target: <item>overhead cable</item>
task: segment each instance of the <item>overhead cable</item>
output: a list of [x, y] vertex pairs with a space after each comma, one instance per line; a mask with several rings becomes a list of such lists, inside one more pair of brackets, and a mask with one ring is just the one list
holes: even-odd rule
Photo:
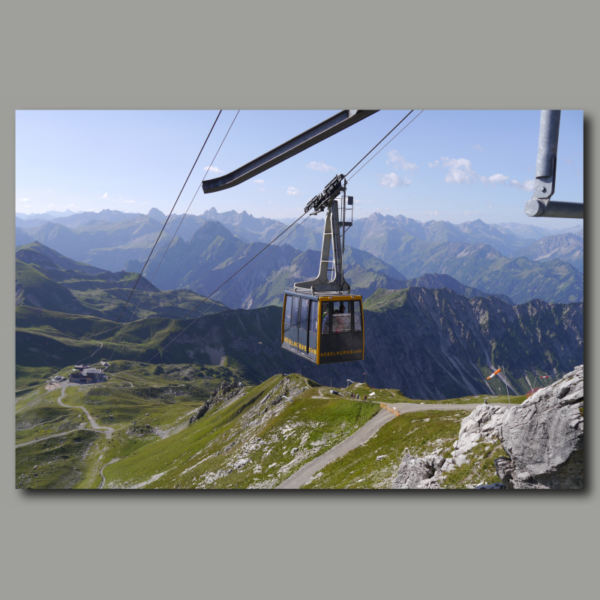
[[191, 169], [181, 189], [169, 214], [154, 244], [138, 277], [120, 314], [115, 325], [112, 329], [111, 332], [117, 327], [124, 312], [130, 300], [132, 295], [136, 288], [151, 257], [173, 212], [184, 189], [197, 163], [220, 116], [222, 111], [219, 111], [217, 116]]
[[[126, 328], [132, 321], [143, 299], [143, 294], [148, 290], [173, 242], [195, 199], [202, 184], [201, 182], [193, 196], [191, 201], [186, 210], [174, 233], [151, 278], [149, 279], [145, 289], [141, 296], [136, 307], [132, 313], [129, 321], [125, 327], [121, 331], [122, 336]], [[223, 139], [202, 179], [204, 181], [221, 149], [240, 111], [238, 110]], [[110, 360], [111, 360], [117, 347], [114, 347]]]

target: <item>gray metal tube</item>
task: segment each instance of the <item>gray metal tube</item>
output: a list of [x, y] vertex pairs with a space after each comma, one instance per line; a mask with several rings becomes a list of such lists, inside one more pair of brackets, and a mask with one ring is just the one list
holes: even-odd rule
[[546, 204], [542, 201], [534, 198], [529, 201], [525, 207], [526, 214], [531, 217], [575, 218], [584, 219], [584, 203], [575, 203], [556, 201], [551, 201]]
[[538, 153], [536, 165], [536, 178], [554, 176], [558, 144], [561, 110], [541, 110], [539, 142], [538, 143]]
[[283, 144], [242, 166], [232, 172], [217, 178], [202, 181], [203, 193], [211, 193], [233, 187], [296, 155], [301, 152], [366, 118], [379, 111], [376, 110], [346, 110], [340, 112]]
[[541, 110], [540, 128], [536, 166], [536, 177], [533, 197], [525, 207], [525, 213], [530, 217], [578, 218], [583, 219], [584, 215], [583, 203], [575, 203], [551, 201], [555, 188], [558, 143], [561, 111], [557, 110]]

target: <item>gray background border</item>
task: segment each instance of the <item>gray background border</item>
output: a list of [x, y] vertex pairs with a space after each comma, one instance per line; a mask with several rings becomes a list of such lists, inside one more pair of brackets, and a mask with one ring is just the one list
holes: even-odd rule
[[[514, 494], [460, 493], [379, 494], [351, 493], [294, 494], [140, 493], [26, 493], [14, 491], [14, 419], [12, 391], [14, 356], [14, 113], [15, 109], [86, 108], [577, 108], [586, 111], [586, 199], [594, 198], [594, 172], [598, 169], [597, 124], [600, 119], [597, 29], [599, 9], [588, 2], [467, 2], [406, 4], [382, 2], [305, 2], [290, 4], [270, 2], [204, 4], [144, 2], [30, 2], [3, 8], [0, 23], [0, 183], [2, 191], [1, 256], [3, 274], [0, 369], [7, 390], [0, 421], [2, 591], [10, 598], [133, 597], [181, 597], [182, 592], [204, 597], [378, 597], [387, 592], [422, 594], [556, 597], [585, 592], [595, 579], [598, 531], [596, 442], [586, 439], [588, 489], [583, 493]], [[586, 314], [587, 396], [597, 398], [596, 355], [598, 320], [589, 308]], [[598, 243], [589, 233], [598, 222], [598, 210], [589, 202], [586, 211], [587, 277], [598, 259]], [[598, 280], [588, 280], [585, 305], [591, 307], [598, 296]], [[586, 415], [588, 430], [597, 431], [598, 412], [591, 405]]]

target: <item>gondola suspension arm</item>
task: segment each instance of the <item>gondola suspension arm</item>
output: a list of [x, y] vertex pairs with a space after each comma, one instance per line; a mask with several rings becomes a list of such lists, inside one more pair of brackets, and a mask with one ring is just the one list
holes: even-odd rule
[[531, 217], [584, 218], [583, 203], [575, 203], [550, 200], [555, 190], [558, 140], [559, 134], [561, 110], [542, 110], [541, 114], [534, 194], [532, 198], [525, 207], [525, 213]]
[[377, 112], [376, 110], [344, 110], [279, 146], [233, 171], [220, 177], [204, 181], [202, 185], [204, 193], [212, 193], [233, 187], [263, 172], [343, 130], [359, 122]]

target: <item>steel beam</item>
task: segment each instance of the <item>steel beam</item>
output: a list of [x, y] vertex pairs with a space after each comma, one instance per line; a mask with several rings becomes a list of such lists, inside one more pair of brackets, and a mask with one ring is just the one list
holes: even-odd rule
[[556, 201], [551, 201], [547, 204], [536, 198], [532, 198], [525, 207], [526, 216], [535, 217], [573, 218], [584, 219], [584, 203], [575, 203]]
[[233, 187], [257, 175], [318, 143], [377, 112], [376, 110], [346, 110], [340, 112], [328, 119], [272, 150], [253, 160], [232, 172], [217, 178], [206, 180], [202, 184], [204, 193], [210, 193], [215, 192]]
[[584, 219], [583, 203], [575, 203], [550, 201], [555, 189], [558, 144], [561, 110], [541, 110], [540, 129], [538, 148], [538, 154], [536, 164], [536, 177], [533, 197], [525, 207], [525, 213], [531, 217], [577, 218]]

